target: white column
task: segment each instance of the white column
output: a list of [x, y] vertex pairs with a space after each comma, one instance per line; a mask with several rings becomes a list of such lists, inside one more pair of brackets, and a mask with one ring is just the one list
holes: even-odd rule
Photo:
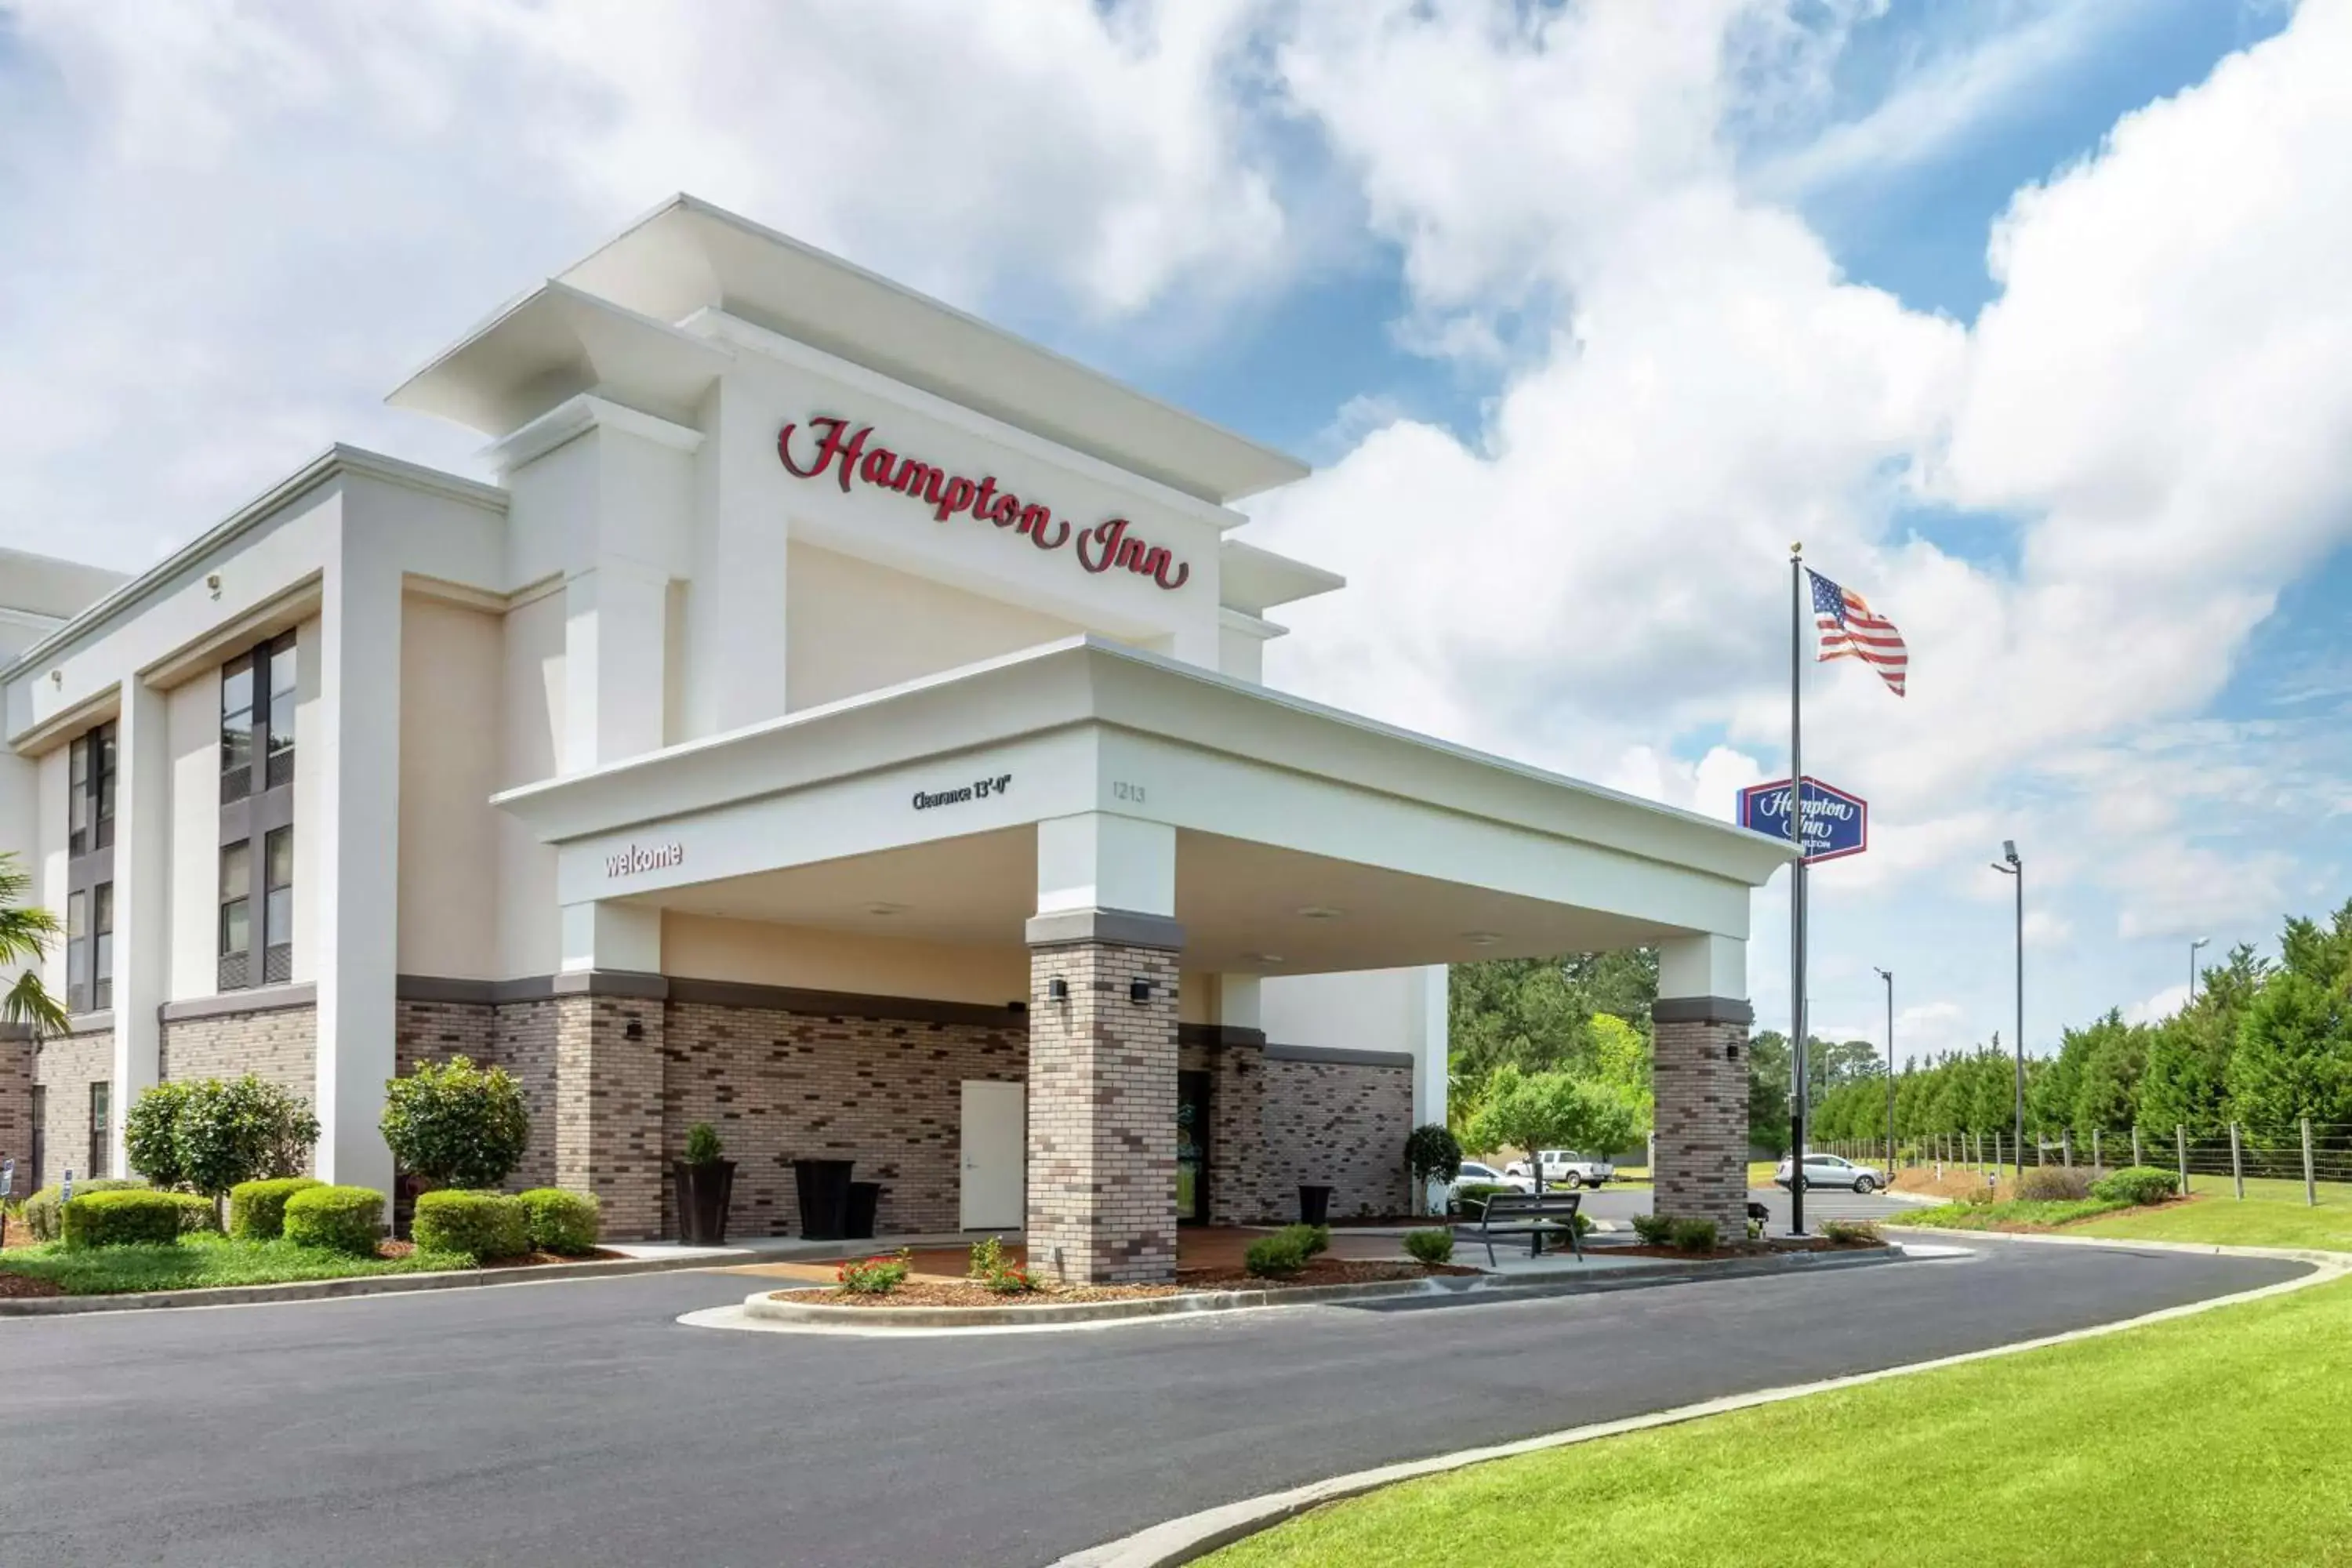
[[565, 720], [561, 772], [570, 773], [661, 749], [664, 738], [668, 575], [663, 569], [609, 555], [567, 579], [565, 589]]
[[399, 569], [391, 560], [370, 553], [363, 531], [348, 528], [322, 578], [320, 724], [301, 733], [297, 769], [319, 771], [316, 819], [295, 822], [296, 837], [316, 837], [316, 885], [295, 889], [298, 906], [307, 899], [312, 924], [318, 992], [315, 1109], [322, 1128], [315, 1163], [323, 1180], [390, 1191], [394, 1165], [380, 1131], [384, 1084], [394, 1069], [401, 607]]
[[166, 697], [133, 677], [123, 682], [117, 730], [117, 796], [114, 854], [115, 926], [110, 1171], [121, 1175], [128, 1171], [123, 1130], [128, 1110], [143, 1091], [160, 1080], [161, 1006], [168, 995], [170, 962], [168, 904], [169, 828], [171, 754]]
[[1412, 1124], [1445, 1123], [1448, 1113], [1449, 1058], [1449, 967], [1441, 964], [1423, 967], [1414, 972], [1413, 999], [1408, 1024], [1409, 1047], [1414, 1058]]
[[1658, 994], [1661, 998], [1688, 999], [1715, 998], [1744, 1002], [1748, 995], [1746, 944], [1743, 939], [1713, 934], [1696, 934], [1660, 942], [1660, 979]]
[[687, 597], [686, 737], [702, 737], [782, 715], [787, 709], [786, 625], [789, 527], [776, 454], [777, 426], [772, 409], [761, 407], [724, 382], [701, 422], [710, 436], [695, 454], [697, 487], [690, 546], [691, 586]]
[[1175, 831], [1173, 826], [1098, 812], [1042, 821], [1037, 826], [1038, 867], [1037, 913], [1042, 916], [1089, 910], [1112, 910], [1171, 918], [1175, 910]]
[[655, 973], [661, 972], [661, 910], [605, 900], [563, 905], [561, 914], [562, 938], [562, 968], [563, 972], [617, 971]]

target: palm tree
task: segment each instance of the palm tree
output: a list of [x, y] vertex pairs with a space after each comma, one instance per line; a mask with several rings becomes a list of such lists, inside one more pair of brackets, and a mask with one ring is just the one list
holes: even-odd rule
[[[0, 966], [37, 963], [61, 929], [57, 917], [48, 910], [24, 902], [31, 885], [31, 876], [18, 866], [15, 854], [0, 851]], [[37, 1037], [61, 1035], [68, 1030], [67, 1011], [45, 988], [35, 968], [26, 967], [13, 984], [0, 994], [0, 1022], [30, 1026]]]

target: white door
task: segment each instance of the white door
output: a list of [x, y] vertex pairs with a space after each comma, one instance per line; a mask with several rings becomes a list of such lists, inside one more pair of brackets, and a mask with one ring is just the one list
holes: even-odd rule
[[1025, 1085], [1016, 1082], [966, 1080], [961, 1083], [961, 1227], [966, 1229], [1018, 1229], [1024, 1224], [1025, 1129]]

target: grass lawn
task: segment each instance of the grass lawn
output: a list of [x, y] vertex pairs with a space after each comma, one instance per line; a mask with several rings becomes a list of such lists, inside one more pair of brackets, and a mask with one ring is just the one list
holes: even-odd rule
[[2223, 1193], [2200, 1196], [2193, 1203], [2120, 1213], [2068, 1228], [2087, 1236], [2246, 1246], [2307, 1247], [2352, 1252], [2352, 1205], [2342, 1204], [2305, 1206], [2299, 1184], [2264, 1184], [2293, 1188], [2293, 1198], [2256, 1194], [2256, 1183], [2248, 1182], [2248, 1198], [2242, 1203]]
[[1744, 1568], [1759, 1563], [1888, 1565], [2063, 1563], [2073, 1568], [2128, 1564], [2352, 1564], [2345, 1501], [2352, 1493], [2352, 1440], [2341, 1420], [2341, 1390], [2352, 1382], [2352, 1279], [2066, 1346], [1969, 1364], [1490, 1464], [1403, 1485], [1315, 1512], [1207, 1559], [1220, 1568], [1349, 1564], [1352, 1568], [1562, 1563]]
[[70, 1295], [108, 1294], [160, 1289], [260, 1284], [467, 1268], [475, 1265], [469, 1255], [417, 1251], [397, 1259], [353, 1258], [284, 1241], [236, 1241], [215, 1235], [194, 1234], [173, 1246], [128, 1246], [67, 1250], [60, 1243], [10, 1249], [0, 1255], [0, 1273], [49, 1280]]
[[1970, 1230], [1996, 1230], [2014, 1227], [2071, 1226], [2074, 1222], [2127, 1211], [2130, 1205], [2093, 1198], [2074, 1200], [2014, 1200], [1981, 1205], [1956, 1203], [1916, 1209], [1888, 1216], [1881, 1223], [1894, 1226], [1922, 1226]]

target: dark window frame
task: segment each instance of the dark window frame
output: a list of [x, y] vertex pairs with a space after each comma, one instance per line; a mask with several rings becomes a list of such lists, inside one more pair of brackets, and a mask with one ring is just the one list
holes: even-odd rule
[[[291, 875], [283, 889], [268, 887], [268, 846], [285, 833], [290, 863], [297, 744], [294, 718], [299, 701], [299, 647], [295, 631], [288, 631], [248, 646], [220, 667], [222, 735], [218, 754], [221, 785], [218, 839], [223, 885], [218, 891], [215, 932], [217, 989], [227, 992], [290, 982], [292, 902]], [[245, 846], [246, 885], [234, 892], [226, 885], [227, 853], [237, 845]], [[245, 905], [245, 943], [232, 952], [228, 941], [228, 909], [241, 900]], [[271, 891], [284, 891], [287, 931], [271, 931], [266, 913]], [[247, 706], [230, 708], [232, 682], [243, 677]], [[287, 678], [281, 686], [275, 677], [281, 669]]]
[[[68, 787], [70, 795], [67, 890], [68, 895], [67, 1004], [69, 1014], [101, 1012], [110, 1005], [115, 827], [119, 795], [119, 755], [117, 721], [110, 720], [91, 727], [69, 742]], [[101, 987], [95, 975], [101, 937], [109, 962], [106, 982]], [[75, 933], [74, 911], [82, 911], [79, 936]], [[107, 918], [102, 927], [97, 921], [102, 907]]]
[[96, 1079], [89, 1084], [89, 1177], [100, 1178], [111, 1176], [111, 1082], [106, 1079]]

